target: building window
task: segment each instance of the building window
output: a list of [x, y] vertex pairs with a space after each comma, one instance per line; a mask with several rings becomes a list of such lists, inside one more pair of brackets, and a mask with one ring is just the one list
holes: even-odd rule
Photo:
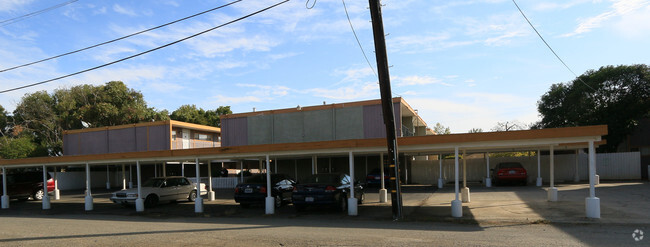
[[200, 140], [207, 141], [211, 141], [211, 135], [198, 133], [195, 133], [195, 139]]
[[177, 136], [177, 132], [174, 130], [172, 130], [172, 140], [176, 140]]

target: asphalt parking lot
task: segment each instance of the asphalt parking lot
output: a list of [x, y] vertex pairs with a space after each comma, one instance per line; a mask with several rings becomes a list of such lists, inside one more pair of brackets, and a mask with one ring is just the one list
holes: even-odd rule
[[[522, 223], [603, 223], [626, 224], [650, 224], [650, 183], [641, 181], [634, 182], [604, 182], [597, 186], [596, 194], [601, 200], [601, 219], [590, 219], [585, 217], [584, 200], [588, 193], [588, 184], [568, 184], [558, 185], [560, 199], [556, 202], [547, 202], [545, 188], [532, 186], [513, 186], [485, 188], [479, 184], [471, 185], [471, 203], [463, 203], [463, 215], [462, 219], [452, 218], [450, 205], [454, 197], [453, 184], [448, 184], [442, 190], [429, 186], [411, 185], [403, 186], [404, 221], [459, 222], [483, 224]], [[204, 212], [200, 214], [194, 213], [194, 203], [187, 202], [164, 203], [138, 214], [133, 207], [125, 207], [112, 203], [109, 199], [112, 190], [93, 190], [94, 206], [93, 211], [85, 211], [83, 191], [63, 191], [60, 200], [51, 200], [51, 209], [43, 211], [41, 201], [22, 201], [12, 200], [9, 209], [0, 210], [0, 216], [7, 215], [13, 216], [42, 214], [48, 215], [85, 214], [136, 216], [159, 218], [194, 217], [234, 217], [249, 218], [253, 217], [303, 218], [309, 219], [330, 218], [347, 218], [363, 220], [392, 220], [390, 197], [387, 203], [378, 203], [378, 188], [369, 188], [366, 192], [366, 199], [363, 204], [359, 205], [358, 216], [352, 216], [324, 208], [315, 208], [302, 212], [296, 212], [292, 205], [286, 205], [276, 210], [275, 215], [265, 215], [263, 205], [258, 205], [243, 209], [233, 201], [233, 189], [224, 189], [216, 190], [217, 197], [215, 201], [204, 200]]]

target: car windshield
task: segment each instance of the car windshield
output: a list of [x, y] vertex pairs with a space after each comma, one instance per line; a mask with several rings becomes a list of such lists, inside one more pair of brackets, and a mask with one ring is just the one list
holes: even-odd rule
[[142, 187], [161, 187], [165, 180], [164, 178], [153, 178], [151, 179], [150, 179], [143, 184]]
[[329, 184], [335, 184], [340, 182], [340, 176], [337, 174], [317, 174], [306, 178], [303, 182], [306, 183], [310, 183]]
[[500, 169], [511, 168], [523, 168], [523, 166], [519, 163], [502, 163], [498, 165]]

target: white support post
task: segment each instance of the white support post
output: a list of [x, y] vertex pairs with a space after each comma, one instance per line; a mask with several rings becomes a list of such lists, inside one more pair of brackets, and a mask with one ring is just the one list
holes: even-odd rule
[[352, 152], [349, 152], [349, 158], [350, 180], [350, 194], [348, 200], [348, 215], [353, 216], [357, 216], [358, 214], [358, 202], [355, 196], [355, 176], [354, 172], [355, 168], [354, 160], [354, 156]]
[[589, 183], [590, 181], [589, 196], [585, 199], [586, 211], [586, 216], [589, 218], [600, 218], [600, 201], [598, 197], [597, 198], [595, 193], [596, 177], [596, 154], [594, 145], [594, 141], [589, 141]]
[[48, 194], [47, 177], [47, 168], [44, 164], [43, 166], [43, 190], [42, 207], [43, 210], [49, 210], [51, 207], [50, 202], [50, 198]]
[[439, 170], [438, 187], [440, 189], [442, 189], [444, 185], [443, 171], [442, 166], [443, 162], [443, 158], [442, 154], [440, 154], [438, 155], [439, 165]]
[[211, 166], [212, 168], [211, 160], [208, 160], [208, 177], [209, 183], [208, 200], [210, 201], [214, 201], [215, 199], [215, 193], [213, 190], [212, 171]]
[[88, 211], [92, 211], [93, 209], [93, 199], [91, 189], [90, 170], [89, 165], [90, 164], [86, 163], [86, 187], [85, 206], [85, 210]]
[[184, 170], [185, 165], [184, 167], [185, 163], [183, 162], [181, 162], [181, 176], [185, 177], [185, 168]]
[[195, 213], [203, 213], [203, 199], [201, 195], [201, 189], [200, 170], [200, 166], [199, 159], [195, 158], [196, 181], [196, 198], [194, 204], [195, 202]]
[[9, 207], [9, 199], [10, 199], [7, 193], [7, 182], [6, 169], [3, 165], [2, 170], [2, 174], [3, 174], [2, 178], [3, 190], [3, 194], [1, 198], [1, 208], [4, 209], [8, 209]]
[[379, 192], [379, 202], [382, 203], [386, 203], [387, 201], [387, 191], [385, 187], [385, 173], [383, 153], [380, 153], [380, 187], [381, 185]]
[[576, 183], [580, 182], [579, 171], [579, 151], [577, 148], [575, 151], [575, 161], [574, 178], [574, 182]]
[[54, 183], [54, 200], [60, 200], [60, 192], [58, 188], [57, 170], [57, 167], [54, 167], [53, 177]]
[[468, 187], [467, 186], [467, 178], [466, 173], [467, 175], [466, 168], [467, 170], [466, 159], [466, 152], [467, 151], [463, 150], [463, 186], [462, 190], [461, 197], [463, 203], [469, 203], [470, 201], [470, 191]]
[[459, 162], [458, 158], [459, 152], [459, 148], [455, 146], [455, 200], [451, 201], [452, 217], [458, 218], [462, 217], [462, 203], [459, 199]]
[[315, 156], [312, 156], [312, 175], [315, 174], [317, 174], [317, 156], [313, 155]]
[[277, 174], [278, 172], [278, 167], [279, 159], [276, 158], [276, 162], [274, 164], [274, 168], [273, 172]]
[[547, 197], [548, 201], [554, 202], [558, 200], [558, 189], [553, 185], [555, 185], [554, 176], [554, 147], [552, 144], [550, 147], [550, 158], [549, 156], [550, 162], [550, 186], [547, 193]]
[[154, 164], [154, 177], [159, 177], [158, 174], [158, 167], [157, 169], [158, 165], [159, 164]]
[[166, 169], [167, 163], [168, 162], [163, 162], [162, 167], [162, 177], [166, 177], [167, 175]]
[[536, 186], [541, 188], [543, 180], [541, 176], [541, 150], [538, 149], [537, 152], [537, 173]]
[[485, 186], [489, 188], [490, 187], [492, 187], [492, 182], [490, 176], [490, 161], [489, 152], [487, 152], [485, 153], [486, 161], [486, 171]]
[[[240, 181], [238, 182], [243, 183], [243, 161], [241, 160], [238, 161], [240, 165]], [[268, 165], [267, 167], [267, 173], [269, 172]]]
[[126, 176], [125, 172], [126, 172], [125, 166], [126, 165], [122, 164], [122, 190], [126, 190]]
[[267, 196], [265, 200], [265, 213], [268, 214], [274, 214], [275, 208], [275, 198], [272, 197], [271, 193], [272, 189], [271, 184], [271, 177], [270, 160], [269, 155], [266, 155], [266, 173], [267, 179], [266, 183], [267, 191]]
[[111, 189], [110, 178], [110, 172], [109, 165], [107, 165], [106, 168], [106, 189]]
[[141, 172], [141, 166], [139, 162], [140, 161], [136, 161], [137, 181], [137, 192], [138, 197], [135, 202], [136, 210], [136, 212], [143, 212], [145, 208], [144, 205], [144, 200], [142, 194]]

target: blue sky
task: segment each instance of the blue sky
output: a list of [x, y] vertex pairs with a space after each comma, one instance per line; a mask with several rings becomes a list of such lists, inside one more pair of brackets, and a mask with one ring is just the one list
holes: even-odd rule
[[[312, 9], [306, 9], [304, 0], [294, 0], [268, 11], [179, 44], [111, 66], [46, 84], [0, 95], [0, 104], [11, 112], [24, 94], [82, 84], [101, 84], [116, 79], [143, 93], [149, 106], [172, 111], [184, 104], [193, 104], [205, 109], [214, 109], [222, 105], [230, 105], [234, 113], [283, 108], [345, 102], [380, 98], [376, 77], [366, 62], [354, 38], [340, 0], [318, 0]], [[536, 103], [552, 84], [571, 80], [575, 78], [549, 51], [526, 22], [510, 0], [469, 0], [465, 1], [419, 0], [384, 0], [383, 14], [393, 94], [403, 96], [431, 127], [439, 122], [459, 134], [473, 128], [492, 129], [497, 122], [516, 121], [527, 124], [539, 120]], [[6, 68], [92, 45], [194, 14], [221, 5], [227, 1], [102, 1], [80, 0], [71, 4], [0, 28], [0, 68]], [[650, 63], [650, 0], [518, 0], [519, 4], [534, 25], [577, 75], [607, 65]], [[148, 33], [80, 53], [16, 70], [0, 73], [0, 90], [42, 81], [96, 66], [162, 45], [224, 23], [278, 2], [270, 0], [245, 0], [229, 7]], [[368, 4], [366, 0], [347, 0], [346, 4], [354, 27], [371, 63], [375, 68], [374, 46]], [[0, 4], [0, 21], [46, 8], [65, 1], [3, 0]]]

